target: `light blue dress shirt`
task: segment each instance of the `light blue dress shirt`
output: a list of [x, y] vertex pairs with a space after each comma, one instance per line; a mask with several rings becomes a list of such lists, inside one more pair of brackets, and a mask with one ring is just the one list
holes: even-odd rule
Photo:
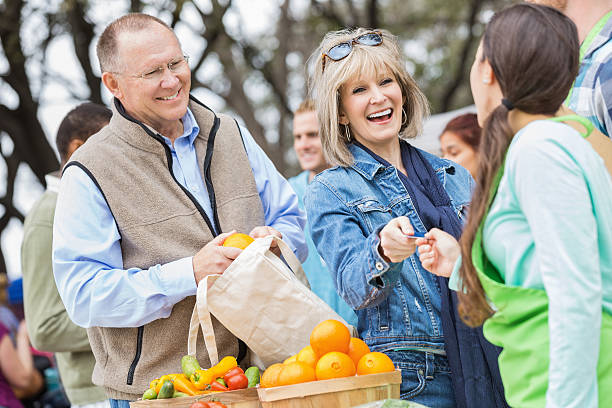
[[[53, 252], [54, 273], [57, 286], [70, 318], [81, 327], [137, 327], [170, 315], [174, 305], [186, 297], [197, 294], [191, 256], [161, 265], [159, 264], [146, 269], [131, 268], [124, 271], [120, 241], [121, 237], [111, 212], [102, 194], [88, 175], [77, 166], [69, 166], [63, 175], [55, 214]], [[246, 128], [240, 127], [242, 136], [264, 211], [265, 225], [272, 227], [282, 233], [283, 239], [294, 251], [300, 261], [304, 261], [308, 253], [303, 231], [306, 219], [304, 213], [299, 209], [297, 197], [286, 180], [278, 173], [271, 161], [257, 144]], [[198, 168], [194, 141], [200, 129], [189, 109], [183, 118], [184, 134], [172, 143], [170, 139], [163, 137], [172, 152], [173, 163], [172, 170], [178, 182], [191, 192], [213, 223], [212, 209], [207, 190]]]
[[[310, 285], [312, 291], [323, 300], [350, 325], [357, 327], [357, 317], [354, 311], [338, 294], [332, 276], [323, 260], [317, 251], [307, 226], [304, 231], [309, 253], [308, 257], [302, 265]], [[298, 175], [289, 179], [288, 181], [298, 196], [300, 209], [304, 210], [303, 198], [309, 182], [310, 171], [304, 171]]]

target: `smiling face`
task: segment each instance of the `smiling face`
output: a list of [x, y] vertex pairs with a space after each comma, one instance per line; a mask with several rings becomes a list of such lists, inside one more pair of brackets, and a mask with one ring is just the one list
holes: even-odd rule
[[[119, 99], [127, 112], [136, 119], [152, 127], [163, 135], [173, 139], [179, 136], [182, 132], [181, 118], [185, 115], [189, 99], [191, 73], [187, 63], [183, 62], [180, 69], [173, 73], [165, 66], [170, 62], [180, 60], [183, 55], [180, 45], [175, 35], [168, 29], [158, 24], [152, 23], [148, 28], [134, 32], [123, 32], [119, 34], [118, 43], [118, 65], [122, 67], [122, 73], [116, 73], [104, 72], [103, 79], [105, 84], [117, 99]], [[159, 67], [164, 67], [163, 73], [160, 78], [147, 79], [134, 76], [152, 71]]]
[[294, 147], [300, 165], [303, 170], [310, 171], [313, 176], [318, 173], [327, 168], [328, 166], [323, 154], [321, 142], [319, 135], [319, 126], [316, 113], [315, 111], [303, 111], [305, 112], [296, 113], [293, 120], [293, 125]]
[[386, 67], [376, 72], [365, 73], [344, 83], [340, 90], [341, 101], [339, 122], [344, 125], [349, 124], [352, 137], [375, 152], [383, 151], [393, 144], [397, 142], [402, 120], [402, 111], [403, 97], [401, 89], [395, 77]]

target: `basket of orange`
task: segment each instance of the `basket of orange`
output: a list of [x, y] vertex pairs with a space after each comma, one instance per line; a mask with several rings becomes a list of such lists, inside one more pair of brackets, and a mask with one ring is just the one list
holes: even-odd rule
[[400, 398], [401, 370], [396, 370], [390, 358], [383, 353], [371, 352], [366, 344], [361, 339], [352, 337], [347, 327], [341, 322], [334, 320], [325, 320], [315, 327], [310, 336], [310, 343], [295, 355], [290, 357], [283, 362], [271, 365], [262, 375], [258, 391], [260, 402], [264, 408], [347, 407], [388, 398]]

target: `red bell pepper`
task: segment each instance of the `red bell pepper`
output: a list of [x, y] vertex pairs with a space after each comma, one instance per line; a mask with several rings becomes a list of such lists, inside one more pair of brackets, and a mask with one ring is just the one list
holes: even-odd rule
[[248, 387], [248, 379], [244, 373], [244, 371], [239, 367], [235, 367], [226, 372], [223, 378], [229, 390], [233, 390], [244, 389]]

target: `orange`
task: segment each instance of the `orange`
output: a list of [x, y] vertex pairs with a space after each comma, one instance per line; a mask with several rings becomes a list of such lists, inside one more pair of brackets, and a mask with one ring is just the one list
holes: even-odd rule
[[394, 365], [392, 361], [386, 354], [379, 352], [371, 352], [364, 355], [359, 361], [357, 367], [357, 375], [362, 375], [394, 371], [395, 369]]
[[366, 343], [362, 340], [358, 338], [351, 337], [350, 341], [348, 354], [351, 358], [357, 367], [360, 358], [364, 355], [370, 352], [370, 350]]
[[297, 361], [297, 355], [294, 355], [289, 357], [283, 361], [283, 364], [288, 364]]
[[310, 337], [310, 344], [317, 355], [320, 356], [333, 351], [345, 353], [348, 353], [351, 335], [347, 327], [342, 323], [336, 320], [330, 319], [319, 323], [312, 331]]
[[315, 371], [312, 367], [304, 363], [300, 362], [294, 362], [287, 364], [285, 364], [279, 374], [277, 383], [279, 386], [295, 384], [312, 381], [316, 381]]
[[270, 366], [265, 370], [260, 379], [260, 387], [264, 388], [273, 387], [278, 385], [278, 379], [280, 372], [284, 367], [284, 365], [280, 363], [277, 363]]
[[297, 354], [297, 361], [305, 363], [309, 365], [314, 369], [318, 360], [317, 356], [313, 349], [312, 350], [312, 346], [309, 345], [305, 347]]
[[233, 247], [237, 248], [244, 249], [252, 243], [254, 239], [248, 235], [241, 233], [235, 233], [224, 239], [223, 246], [228, 247]]
[[321, 357], [317, 363], [315, 371], [317, 380], [322, 380], [336, 378], [347, 377], [355, 375], [356, 371], [355, 365], [351, 358], [347, 354], [339, 352], [329, 352]]

